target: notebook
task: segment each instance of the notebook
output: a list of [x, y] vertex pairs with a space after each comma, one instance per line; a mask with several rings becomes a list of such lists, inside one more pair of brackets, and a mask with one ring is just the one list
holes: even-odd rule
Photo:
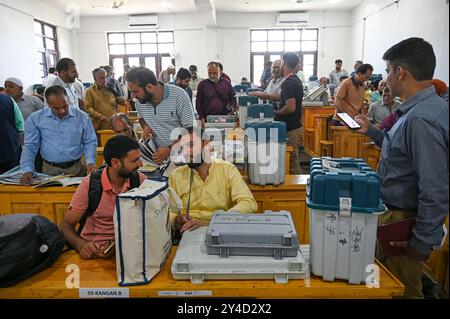
[[416, 218], [410, 218], [396, 222], [379, 226], [377, 230], [377, 237], [382, 249], [383, 255], [386, 257], [392, 257], [399, 256], [407, 254], [404, 249], [399, 247], [394, 247], [390, 245], [390, 242], [407, 241], [411, 238], [413, 234], [412, 231], [415, 225]]

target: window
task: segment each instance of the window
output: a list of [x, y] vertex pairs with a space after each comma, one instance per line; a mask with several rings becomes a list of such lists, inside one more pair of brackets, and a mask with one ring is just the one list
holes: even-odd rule
[[251, 49], [251, 75], [252, 82], [256, 85], [260, 85], [260, 78], [265, 67], [265, 62], [281, 59], [284, 52], [294, 52], [300, 57], [300, 65], [307, 81], [310, 76], [317, 76], [318, 29], [259, 29], [257, 30], [251, 30], [251, 41], [250, 45]]
[[174, 35], [172, 31], [153, 32], [145, 31], [146, 32], [107, 33], [110, 64], [114, 67], [116, 74], [120, 77], [123, 73], [123, 65], [127, 64], [131, 66], [145, 66], [154, 72], [157, 77], [161, 71], [165, 69], [171, 64], [175, 65], [175, 60], [170, 58], [170, 52], [174, 47]]
[[37, 50], [41, 78], [45, 78], [48, 74], [48, 69], [53, 66], [55, 66], [59, 58], [58, 45], [56, 31], [56, 27], [54, 26], [38, 20], [35, 20], [34, 23], [35, 39], [38, 52]]

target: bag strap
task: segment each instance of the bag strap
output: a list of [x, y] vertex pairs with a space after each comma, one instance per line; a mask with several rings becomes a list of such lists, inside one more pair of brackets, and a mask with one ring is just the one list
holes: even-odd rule
[[92, 173], [90, 177], [88, 195], [89, 200], [88, 207], [84, 213], [82, 217], [79, 222], [79, 227], [77, 233], [79, 236], [82, 231], [87, 219], [95, 212], [100, 202], [102, 196], [103, 190], [101, 180], [101, 176], [104, 168], [101, 168]]

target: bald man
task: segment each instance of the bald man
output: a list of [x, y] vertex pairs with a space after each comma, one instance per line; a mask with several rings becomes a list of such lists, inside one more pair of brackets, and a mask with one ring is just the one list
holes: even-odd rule
[[30, 114], [43, 108], [44, 104], [38, 97], [24, 94], [23, 89], [23, 82], [17, 78], [11, 77], [5, 80], [5, 90], [6, 94], [13, 98], [17, 104], [23, 116], [24, 120], [26, 120]]

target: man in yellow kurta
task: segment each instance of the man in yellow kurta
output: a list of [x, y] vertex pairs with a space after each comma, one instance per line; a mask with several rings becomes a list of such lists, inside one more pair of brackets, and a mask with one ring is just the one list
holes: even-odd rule
[[107, 72], [102, 68], [98, 68], [93, 71], [93, 76], [95, 81], [94, 85], [86, 90], [85, 105], [86, 112], [88, 113], [93, 123], [95, 130], [109, 129], [109, 117], [117, 112], [117, 106], [116, 97], [111, 90], [107, 88], [106, 76]]
[[[181, 214], [170, 213], [171, 222], [173, 227], [182, 232], [195, 229], [201, 226], [208, 225], [213, 213], [217, 210], [236, 211], [243, 213], [254, 213], [257, 209], [257, 204], [250, 190], [236, 167], [231, 163], [219, 159], [211, 160], [210, 153], [209, 141], [200, 127], [184, 129], [180, 139], [172, 148], [181, 148], [187, 164], [172, 171], [169, 177], [169, 186], [173, 188], [182, 200], [183, 208]], [[191, 174], [192, 172], [192, 180], [189, 215], [185, 215], [189, 196]]]

